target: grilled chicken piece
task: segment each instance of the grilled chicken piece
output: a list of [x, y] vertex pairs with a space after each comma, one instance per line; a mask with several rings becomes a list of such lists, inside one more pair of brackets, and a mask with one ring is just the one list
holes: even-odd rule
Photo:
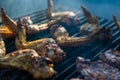
[[56, 72], [54, 71], [52, 61], [48, 58], [39, 56], [37, 52], [34, 50], [30, 49], [27, 49], [23, 50], [19, 50], [8, 54], [0, 58], [0, 67], [2, 68], [6, 68], [4, 67], [9, 68], [11, 67], [16, 68], [27, 71], [31, 74], [32, 74], [33, 77], [38, 80], [39, 79], [43, 79], [52, 77]]
[[108, 40], [106, 39], [111, 39], [112, 35], [111, 29], [107, 27], [104, 27], [95, 31], [95, 32], [91, 34], [86, 36], [74, 37], [70, 37], [69, 34], [63, 26], [59, 25], [54, 25], [53, 27], [52, 25], [50, 29], [51, 33], [52, 36], [60, 46], [67, 47], [74, 47], [86, 44], [87, 43], [89, 43], [97, 39]]
[[118, 28], [120, 31], [120, 23], [115, 15], [111, 15], [113, 16], [113, 20], [115, 24]]
[[14, 38], [14, 36], [13, 32], [12, 32], [4, 25], [0, 25], [0, 32], [1, 36], [5, 39], [7, 38], [12, 39]]
[[110, 66], [107, 64], [101, 61], [99, 61], [91, 62], [90, 60], [82, 58], [83, 57], [77, 57], [76, 63], [78, 72], [80, 72], [84, 78], [84, 80], [120, 80], [120, 73], [118, 69], [114, 68], [111, 66]]
[[1, 35], [0, 36], [0, 57], [4, 56], [6, 53], [6, 51], [5, 44]]
[[[6, 32], [1, 33], [3, 34], [7, 34], [6, 33], [8, 30], [12, 33], [5, 35], [7, 36], [3, 36], [3, 38], [14, 38], [16, 34], [18, 32], [17, 29], [16, 25], [17, 26], [16, 22], [13, 21], [15, 20], [12, 20], [8, 15], [7, 16], [3, 8], [1, 8], [1, 14], [2, 22], [5, 24], [1, 27], [0, 28], [0, 29], [4, 29]], [[7, 27], [10, 26], [12, 27]]]
[[[58, 19], [49, 21], [49, 22], [41, 24], [33, 24], [32, 21], [28, 15], [27, 17], [23, 17], [22, 20], [23, 23], [26, 30], [27, 34], [32, 34], [40, 32], [46, 30], [52, 25], [57, 23], [58, 22], [60, 21]], [[13, 19], [8, 16], [3, 8], [1, 8], [2, 20], [3, 24], [5, 24], [5, 28], [6, 27], [12, 32], [14, 32], [12, 33], [16, 35], [18, 32], [17, 28], [17, 24]]]
[[81, 8], [88, 22], [88, 23], [85, 24], [80, 27], [80, 33], [86, 35], [87, 35], [98, 29], [99, 24], [98, 17], [91, 14], [89, 10], [83, 6], [81, 6]]
[[16, 41], [15, 41], [17, 49], [27, 49], [27, 48], [36, 50], [37, 51], [39, 55], [48, 57], [52, 59], [54, 61], [52, 62], [57, 62], [63, 59], [65, 55], [65, 53], [56, 43], [52, 38], [44, 38], [32, 41], [27, 42], [26, 39], [26, 33], [23, 25], [22, 24], [21, 20], [19, 18], [18, 25], [18, 30], [19, 30], [18, 34], [16, 38]]
[[0, 35], [0, 68], [6, 68], [4, 67], [8, 68], [13, 67], [14, 69], [14, 67], [19, 69], [27, 71], [32, 74], [35, 79], [49, 78], [53, 76], [56, 72], [54, 71], [53, 66], [51, 59], [44, 57], [39, 56], [37, 52], [35, 50], [31, 49], [27, 49], [15, 51], [11, 53], [7, 54], [6, 55], [6, 50], [4, 42], [2, 37]]
[[120, 69], [120, 51], [116, 50], [113, 50], [111, 49], [104, 52], [105, 53], [100, 54], [100, 59], [104, 62], [110, 65], [119, 69]]
[[[47, 16], [47, 18], [51, 20], [56, 19], [62, 18], [61, 22], [63, 23], [67, 23], [65, 24], [71, 26], [76, 26], [80, 24], [80, 20], [74, 16], [76, 16], [76, 13], [75, 13], [71, 11], [66, 11], [58, 12], [54, 12], [54, 8], [53, 1], [52, 0], [48, 0], [48, 7], [46, 12]], [[64, 18], [64, 16], [65, 16], [65, 17]]]

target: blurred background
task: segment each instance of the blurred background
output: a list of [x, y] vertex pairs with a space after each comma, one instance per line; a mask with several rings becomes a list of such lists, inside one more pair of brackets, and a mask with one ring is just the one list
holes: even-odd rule
[[[71, 10], [79, 12], [81, 12], [80, 5], [85, 5], [93, 14], [107, 19], [112, 20], [112, 19], [111, 15], [114, 14], [120, 19], [120, 0], [53, 0], [53, 1], [55, 5], [55, 9], [58, 10]], [[0, 0], [0, 8], [3, 7], [6, 11], [11, 18], [12, 16], [12, 18], [21, 16], [26, 15], [33, 12], [45, 9], [47, 8], [47, 0]]]

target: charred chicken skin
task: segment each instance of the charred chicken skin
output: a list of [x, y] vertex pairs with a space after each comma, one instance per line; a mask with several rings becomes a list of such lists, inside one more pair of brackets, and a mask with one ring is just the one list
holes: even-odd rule
[[81, 6], [81, 8], [87, 20], [87, 23], [81, 26], [80, 29], [80, 33], [83, 34], [89, 34], [98, 29], [99, 24], [98, 17], [91, 14], [89, 10], [83, 6]]
[[103, 28], [97, 30], [91, 34], [86, 36], [74, 37], [70, 37], [69, 34], [63, 26], [59, 25], [54, 25], [53, 27], [52, 25], [50, 29], [52, 37], [56, 40], [57, 44], [61, 45], [59, 46], [68, 47], [74, 47], [86, 44], [87, 43], [89, 43], [97, 39], [103, 39], [101, 40], [111, 39], [112, 35], [111, 29], [107, 27], [103, 27]]
[[[28, 34], [32, 34], [40, 32], [48, 29], [51, 25], [56, 24], [59, 20], [58, 19], [49, 21], [49, 22], [41, 24], [33, 24], [33, 23], [29, 16], [25, 16], [27, 17], [24, 17], [21, 19], [24, 26], [26, 30], [27, 35]], [[3, 27], [7, 27], [11, 32], [13, 32], [14, 35], [11, 36], [15, 36], [18, 32], [17, 28], [17, 24], [13, 19], [8, 16], [3, 8], [1, 8], [1, 12], [2, 16], [0, 17], [2, 17], [2, 21], [5, 26]]]
[[51, 58], [53, 62], [57, 62], [63, 59], [65, 55], [65, 52], [58, 46], [54, 40], [55, 39], [49, 38], [44, 38], [32, 41], [27, 42], [26, 39], [26, 33], [23, 25], [22, 24], [21, 20], [19, 18], [18, 25], [18, 30], [19, 30], [18, 34], [16, 38], [16, 41], [15, 41], [17, 49], [33, 49], [37, 51], [40, 56], [45, 56]]
[[27, 71], [31, 74], [32, 74], [32, 76], [36, 79], [43, 79], [52, 77], [56, 72], [54, 71], [53, 66], [51, 59], [44, 57], [39, 56], [37, 52], [35, 50], [31, 49], [27, 49], [15, 51], [11, 53], [7, 54], [6, 53], [5, 45], [2, 37], [0, 35], [0, 68], [9, 68], [11, 67], [16, 68]]
[[118, 69], [114, 68], [111, 66], [110, 66], [107, 64], [101, 61], [99, 61], [91, 62], [90, 60], [82, 58], [83, 57], [78, 57], [76, 61], [77, 68], [78, 72], [80, 72], [84, 78], [84, 80], [120, 80], [120, 73]]
[[116, 50], [113, 50], [111, 49], [104, 52], [105, 53], [100, 54], [100, 59], [104, 62], [110, 65], [119, 69], [120, 69], [120, 51]]
[[53, 1], [52, 0], [48, 0], [48, 7], [46, 12], [47, 16], [47, 18], [51, 20], [56, 19], [62, 18], [61, 22], [66, 24], [67, 25], [72, 26], [76, 26], [80, 24], [80, 20], [74, 16], [76, 16], [76, 13], [75, 13], [71, 11], [66, 11], [58, 12], [54, 12], [54, 8]]

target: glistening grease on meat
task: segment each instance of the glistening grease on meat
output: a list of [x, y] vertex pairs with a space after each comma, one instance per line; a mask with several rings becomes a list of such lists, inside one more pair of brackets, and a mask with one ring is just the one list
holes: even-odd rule
[[27, 71], [37, 80], [42, 79], [49, 78], [53, 76], [56, 72], [54, 71], [53, 66], [52, 60], [46, 57], [40, 56], [38, 54], [35, 50], [31, 49], [27, 49], [15, 51], [11, 53], [7, 54], [6, 53], [5, 45], [3, 40], [1, 36], [0, 37], [0, 68], [8, 68], [13, 67], [11, 68], [16, 68]]
[[65, 53], [57, 44], [54, 39], [50, 38], [44, 38], [32, 41], [28, 41], [27, 43], [26, 38], [26, 32], [23, 25], [22, 24], [21, 20], [19, 18], [18, 22], [18, 26], [17, 26], [19, 31], [17, 36], [16, 39], [15, 43], [18, 50], [19, 49], [33, 49], [37, 51], [39, 55], [48, 57], [54, 61], [52, 62], [57, 62], [61, 60], [65, 57]]
[[[59, 19], [49, 21], [45, 23], [39, 24], [33, 24], [33, 23], [29, 16], [25, 16], [27, 17], [24, 17], [21, 19], [24, 26], [26, 30], [27, 35], [28, 34], [32, 34], [44, 31], [46, 30], [51, 26], [57, 23], [58, 21], [59, 23]], [[5, 26], [3, 27], [7, 27], [13, 34], [10, 36], [14, 36], [15, 38], [15, 36], [18, 32], [17, 28], [17, 24], [13, 19], [8, 16], [3, 8], [1, 8], [1, 12], [2, 16], [0, 17], [2, 17], [2, 21]]]
[[61, 45], [59, 46], [68, 47], [74, 47], [86, 44], [91, 42], [97, 39], [103, 40], [107, 40], [111, 39], [112, 35], [112, 31], [111, 33], [112, 30], [111, 29], [107, 27], [103, 27], [86, 36], [74, 37], [69, 36], [69, 34], [65, 28], [63, 26], [59, 25], [53, 25], [53, 27], [52, 25], [50, 29], [52, 37], [56, 40], [57, 44]]

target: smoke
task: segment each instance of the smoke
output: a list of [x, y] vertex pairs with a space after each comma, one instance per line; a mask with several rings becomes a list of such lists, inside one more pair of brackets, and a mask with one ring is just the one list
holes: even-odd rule
[[[114, 13], [116, 16], [120, 18], [120, 5], [119, 7], [120, 0], [53, 0], [54, 6], [55, 6], [55, 10], [70, 10], [78, 12], [82, 12], [81, 11], [80, 5], [85, 5], [89, 10], [90, 11], [95, 15], [98, 16], [108, 19], [112, 19], [111, 15]], [[37, 11], [42, 10], [47, 8], [47, 0], [0, 0], [0, 9], [1, 7], [5, 8], [5, 9], [10, 17], [18, 17], [24, 15], [28, 15], [26, 14], [31, 13]]]
[[42, 10], [47, 8], [47, 1], [45, 0], [0, 0], [0, 8], [3, 7], [5, 9], [9, 16], [13, 17], [17, 17], [31, 13], [37, 11]]
[[91, 13], [92, 13], [97, 16], [99, 16], [103, 18], [105, 18], [111, 20], [112, 20], [112, 16], [110, 15], [115, 14], [120, 20], [120, 4], [119, 6], [120, 0], [54, 0], [55, 5], [56, 7], [56, 11], [58, 8], [58, 10], [62, 9], [60, 10], [65, 9], [66, 11], [66, 9], [70, 10], [79, 11], [81, 12], [80, 5], [83, 5], [87, 7]]

